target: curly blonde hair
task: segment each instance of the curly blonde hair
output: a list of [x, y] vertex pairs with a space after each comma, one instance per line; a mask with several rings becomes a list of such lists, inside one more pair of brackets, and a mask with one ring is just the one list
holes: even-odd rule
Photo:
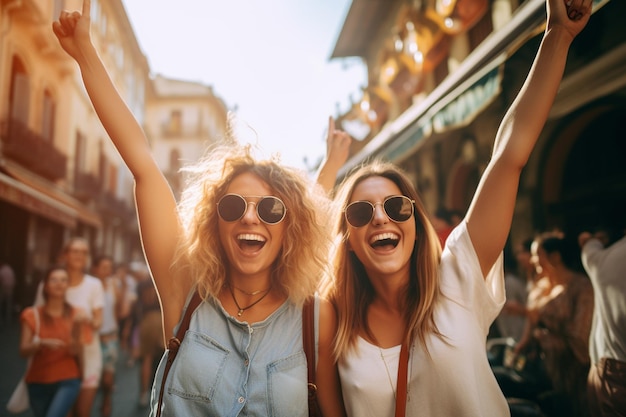
[[416, 338], [426, 349], [426, 335], [432, 333], [441, 336], [434, 321], [433, 315], [435, 302], [440, 292], [438, 271], [441, 257], [441, 244], [422, 204], [416, 189], [407, 176], [400, 168], [391, 163], [376, 160], [366, 165], [359, 167], [340, 184], [335, 197], [335, 222], [333, 230], [337, 238], [333, 262], [334, 272], [333, 276], [334, 282], [326, 287], [326, 294], [336, 307], [338, 316], [338, 330], [334, 344], [334, 354], [338, 358], [355, 346], [358, 334], [362, 332], [374, 339], [367, 321], [367, 309], [375, 297], [375, 290], [369, 280], [363, 264], [348, 247], [348, 228], [344, 212], [357, 185], [370, 177], [382, 177], [390, 180], [398, 186], [402, 194], [415, 201], [415, 211], [416, 242], [410, 259], [410, 275], [404, 302], [405, 320], [407, 327], [405, 342], [411, 343]]
[[331, 241], [328, 227], [330, 201], [321, 188], [308, 178], [303, 171], [281, 165], [275, 157], [265, 160], [253, 158], [251, 145], [241, 145], [231, 141], [226, 145], [215, 147], [197, 163], [183, 168], [186, 175], [186, 185], [178, 205], [183, 233], [173, 265], [174, 274], [183, 274], [195, 283], [202, 298], [216, 297], [227, 282], [228, 259], [219, 239], [217, 203], [235, 178], [244, 173], [254, 174], [271, 188], [274, 194], [282, 200], [287, 208], [285, 219], [285, 233], [281, 250], [273, 266], [272, 285], [297, 305], [301, 305], [306, 298], [314, 294], [322, 277], [328, 268], [328, 253]]

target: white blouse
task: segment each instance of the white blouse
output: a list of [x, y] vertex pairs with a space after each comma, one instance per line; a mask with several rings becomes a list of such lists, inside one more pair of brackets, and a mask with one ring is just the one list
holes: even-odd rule
[[[410, 349], [408, 376], [407, 416], [468, 417], [498, 417], [511, 415], [506, 400], [499, 387], [487, 360], [486, 349], [486, 339], [490, 325], [498, 314], [505, 300], [502, 255], [484, 279], [479, 263], [464, 222], [461, 222], [447, 239], [440, 266], [441, 294], [435, 307], [434, 318], [439, 330], [445, 337], [444, 341], [432, 335], [427, 337], [429, 356], [418, 341]], [[400, 346], [382, 350], [359, 337], [356, 348], [340, 359], [339, 370], [345, 406], [349, 417], [393, 417], [395, 408], [394, 392], [396, 383]]]

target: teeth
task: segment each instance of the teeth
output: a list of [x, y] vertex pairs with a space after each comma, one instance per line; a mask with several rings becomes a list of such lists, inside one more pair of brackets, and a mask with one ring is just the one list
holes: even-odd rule
[[266, 240], [263, 236], [255, 234], [241, 234], [237, 236], [238, 241], [239, 240], [243, 240], [254, 241], [265, 242]]
[[394, 240], [399, 240], [399, 235], [389, 232], [387, 233], [383, 233], [373, 236], [370, 241], [370, 245], [378, 241], [389, 239]]

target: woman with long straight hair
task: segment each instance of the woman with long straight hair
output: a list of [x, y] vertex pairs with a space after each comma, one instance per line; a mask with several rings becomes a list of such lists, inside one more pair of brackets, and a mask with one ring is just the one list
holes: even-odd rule
[[64, 266], [55, 266], [48, 269], [43, 277], [43, 305], [26, 308], [21, 315], [20, 355], [32, 359], [25, 378], [28, 387], [31, 410], [36, 417], [65, 417], [72, 408], [79, 394], [81, 383], [81, 373], [79, 367], [82, 340], [80, 328], [83, 314], [80, 310], [71, 306], [66, 300], [66, 293], [69, 286], [69, 276]]
[[[489, 328], [505, 302], [502, 254], [510, 229], [521, 171], [527, 162], [547, 118], [562, 77], [569, 48], [574, 38], [585, 26], [591, 13], [592, 0], [548, 0], [545, 33], [527, 79], [505, 116], [497, 133], [491, 159], [481, 179], [465, 217], [447, 238], [443, 251], [414, 186], [400, 169], [390, 163], [372, 162], [351, 172], [339, 187], [335, 196], [338, 209], [335, 225], [338, 243], [334, 253], [334, 281], [329, 293], [338, 310], [338, 331], [335, 342], [344, 401], [348, 416], [393, 416], [396, 405], [406, 407], [406, 414], [443, 417], [504, 416], [509, 414], [508, 404], [493, 375], [486, 356], [486, 339]], [[327, 184], [332, 168], [324, 173], [322, 184]], [[338, 165], [329, 152], [333, 168]]]

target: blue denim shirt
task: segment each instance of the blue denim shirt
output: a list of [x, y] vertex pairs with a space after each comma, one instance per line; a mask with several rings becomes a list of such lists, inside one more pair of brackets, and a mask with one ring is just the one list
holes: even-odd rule
[[[238, 321], [227, 313], [216, 299], [201, 303], [191, 318], [190, 325], [171, 368], [166, 382], [162, 410], [162, 417], [173, 416], [263, 416], [286, 417], [308, 416], [307, 395], [307, 365], [302, 343], [302, 310], [287, 301], [262, 322], [250, 324]], [[162, 377], [167, 355], [166, 351], [158, 367], [152, 392], [151, 416], [155, 415]]]

